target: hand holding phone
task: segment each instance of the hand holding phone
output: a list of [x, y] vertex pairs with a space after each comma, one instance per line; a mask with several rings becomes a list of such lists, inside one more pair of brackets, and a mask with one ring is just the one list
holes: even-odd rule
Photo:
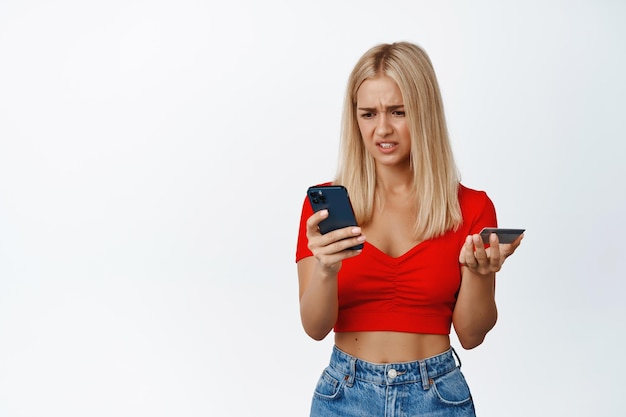
[[[323, 209], [328, 209], [328, 217], [320, 222], [318, 226], [321, 234], [325, 234], [331, 231], [351, 226], [358, 226], [347, 190], [344, 186], [338, 185], [325, 185], [321, 186], [313, 186], [308, 188], [307, 196], [315, 213]], [[363, 248], [363, 243], [349, 248], [352, 250], [359, 250]]]

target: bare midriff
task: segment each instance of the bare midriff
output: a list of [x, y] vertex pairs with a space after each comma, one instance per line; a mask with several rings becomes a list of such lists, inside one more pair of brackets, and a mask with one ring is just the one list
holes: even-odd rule
[[363, 360], [374, 363], [391, 363], [415, 361], [435, 356], [446, 351], [450, 348], [450, 339], [448, 335], [424, 334], [382, 331], [369, 331], [365, 332], [340, 332], [335, 334], [335, 345], [345, 353]]

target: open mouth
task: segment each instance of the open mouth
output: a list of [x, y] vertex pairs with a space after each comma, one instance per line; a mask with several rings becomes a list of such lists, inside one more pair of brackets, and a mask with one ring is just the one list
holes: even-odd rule
[[396, 143], [388, 142], [383, 142], [376, 144], [381, 148], [385, 150], [390, 149], [391, 149], [396, 146]]

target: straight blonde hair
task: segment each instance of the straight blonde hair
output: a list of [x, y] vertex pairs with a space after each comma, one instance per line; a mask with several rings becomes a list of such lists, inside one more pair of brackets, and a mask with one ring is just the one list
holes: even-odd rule
[[359, 224], [366, 225], [372, 218], [376, 197], [376, 176], [374, 158], [366, 151], [357, 121], [356, 97], [358, 89], [365, 80], [385, 75], [396, 82], [402, 94], [407, 122], [411, 137], [410, 161], [413, 172], [414, 194], [417, 211], [413, 233], [416, 239], [425, 240], [439, 236], [452, 229], [456, 230], [462, 222], [458, 193], [460, 178], [453, 156], [445, 120], [442, 98], [435, 73], [430, 59], [424, 50], [415, 44], [404, 42], [390, 44], [380, 44], [367, 51], [358, 61], [349, 77], [344, 104], [338, 169], [335, 183], [344, 185], [348, 189]]

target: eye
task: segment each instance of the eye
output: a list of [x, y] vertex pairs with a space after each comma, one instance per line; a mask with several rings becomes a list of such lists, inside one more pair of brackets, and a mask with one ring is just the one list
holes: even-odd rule
[[392, 113], [392, 115], [399, 117], [404, 117], [405, 115], [405, 111], [403, 110], [394, 110]]
[[365, 112], [367, 113], [361, 113], [360, 116], [361, 118], [366, 119], [370, 119], [374, 117], [375, 113], [369, 112]]

